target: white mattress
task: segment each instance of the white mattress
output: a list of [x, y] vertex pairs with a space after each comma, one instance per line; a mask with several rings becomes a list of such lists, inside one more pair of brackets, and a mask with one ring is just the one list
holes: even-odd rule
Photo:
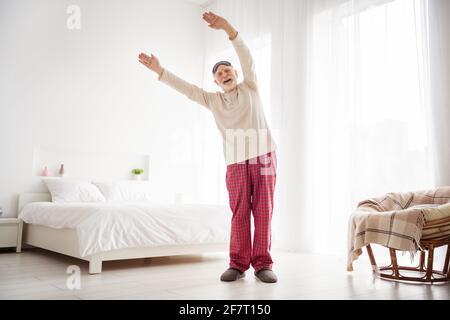
[[77, 203], [63, 204], [48, 202], [35, 202], [26, 205], [18, 216], [25, 222], [59, 229], [64, 228], [76, 229], [78, 235], [80, 254], [83, 257], [111, 250], [135, 247], [186, 244], [223, 243], [229, 241], [231, 214], [229, 207], [225, 206], [203, 205], [157, 205], [145, 203]]

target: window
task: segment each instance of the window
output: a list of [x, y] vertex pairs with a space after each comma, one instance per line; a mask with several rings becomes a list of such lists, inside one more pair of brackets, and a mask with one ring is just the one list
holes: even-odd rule
[[[311, 35], [312, 39], [309, 70], [310, 79], [308, 106], [309, 144], [308, 161], [310, 168], [307, 181], [311, 182], [313, 204], [310, 212], [314, 212], [317, 251], [342, 252], [345, 248], [348, 217], [360, 200], [394, 191], [407, 191], [424, 189], [432, 186], [432, 171], [429, 153], [428, 125], [427, 121], [426, 76], [422, 52], [426, 50], [418, 20], [421, 15], [416, 1], [410, 0], [382, 1], [376, 6], [354, 10], [348, 4], [358, 4], [357, 0], [348, 2], [345, 10], [338, 6], [326, 10], [315, 16]], [[343, 10], [352, 14], [343, 15]], [[318, 230], [329, 230], [325, 234]]]

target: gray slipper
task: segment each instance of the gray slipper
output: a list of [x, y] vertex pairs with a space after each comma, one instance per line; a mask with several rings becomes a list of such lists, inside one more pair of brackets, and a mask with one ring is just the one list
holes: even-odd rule
[[257, 272], [255, 272], [255, 276], [260, 280], [263, 282], [268, 283], [275, 283], [279, 280], [278, 279], [276, 275], [272, 270], [268, 269], [262, 269]]
[[222, 274], [220, 280], [223, 281], [228, 282], [235, 281], [241, 278], [245, 277], [245, 273], [238, 270], [237, 269], [229, 268]]

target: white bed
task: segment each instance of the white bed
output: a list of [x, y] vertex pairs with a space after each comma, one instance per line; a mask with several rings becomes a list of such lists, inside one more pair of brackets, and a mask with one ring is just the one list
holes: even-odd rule
[[89, 261], [89, 274], [102, 273], [102, 261], [138, 258], [227, 251], [228, 247], [230, 224], [230, 216], [229, 209], [225, 206], [199, 205], [170, 205], [166, 206], [146, 203], [121, 204], [95, 203], [82, 203], [60, 204], [51, 202], [51, 193], [22, 193], [19, 198], [18, 210], [20, 219], [24, 221], [24, 243], [33, 246], [41, 248]]

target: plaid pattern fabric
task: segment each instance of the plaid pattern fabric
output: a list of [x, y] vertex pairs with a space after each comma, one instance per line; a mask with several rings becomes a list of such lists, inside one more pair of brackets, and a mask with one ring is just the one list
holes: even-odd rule
[[[422, 234], [422, 240], [446, 240], [450, 238], [450, 203], [448, 204], [439, 206], [439, 207], [427, 209], [425, 217], [426, 223], [423, 229]], [[428, 224], [428, 222], [433, 222], [433, 224]]]
[[404, 251], [409, 251], [413, 256], [420, 248], [420, 242], [428, 214], [431, 218], [432, 213], [441, 207], [435, 207], [444, 205], [450, 202], [450, 187], [443, 187], [433, 190], [403, 193], [390, 193], [382, 197], [366, 200], [359, 203], [357, 208], [350, 218], [349, 222], [348, 237], [348, 264], [347, 269], [350, 271], [354, 270], [352, 264], [362, 253], [361, 248], [371, 243], [379, 244], [386, 247]]
[[[275, 152], [271, 152], [265, 155], [227, 166], [226, 179], [226, 183], [229, 194], [229, 201], [230, 207], [233, 213], [231, 227], [230, 252], [230, 267], [241, 271], [245, 271], [252, 265], [256, 272], [265, 267], [271, 270], [273, 263], [270, 252], [271, 244], [271, 223], [273, 207], [273, 198], [276, 179], [276, 156]], [[254, 224], [254, 232], [253, 247], [251, 240], [251, 212], [253, 212]]]

